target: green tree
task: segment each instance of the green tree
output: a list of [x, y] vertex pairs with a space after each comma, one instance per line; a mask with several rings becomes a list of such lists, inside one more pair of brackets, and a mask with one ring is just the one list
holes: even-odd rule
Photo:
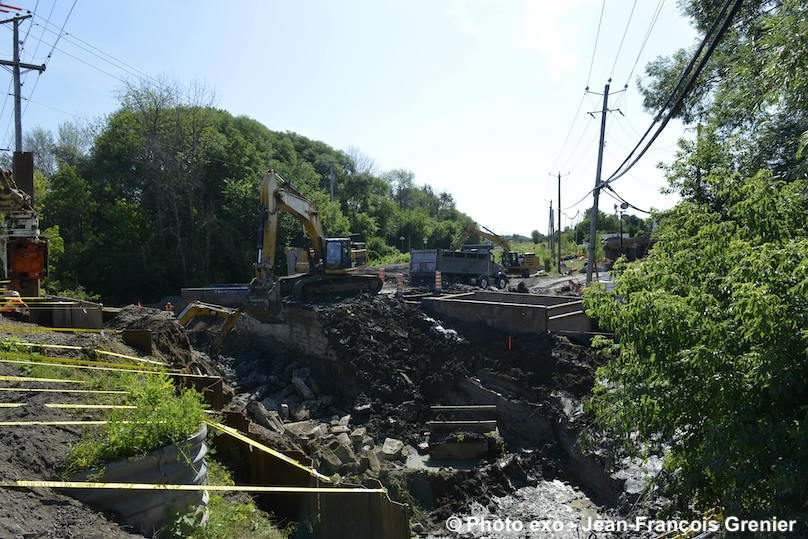
[[804, 501], [808, 493], [804, 479], [808, 474], [808, 418], [804, 406], [808, 392], [808, 331], [808, 243], [805, 218], [808, 184], [804, 179], [787, 184], [762, 171], [749, 179], [720, 169], [704, 178], [705, 184], [725, 202], [720, 212], [700, 201], [686, 200], [664, 216], [656, 244], [645, 261], [627, 269], [617, 280], [615, 295], [598, 289], [586, 292], [586, 303], [605, 329], [614, 332], [620, 355], [602, 369], [593, 404], [600, 422], [629, 440], [633, 432], [658, 449], [667, 447], [664, 482], [684, 509], [693, 501], [700, 507], [721, 506], [730, 514], [793, 516], [805, 513]]

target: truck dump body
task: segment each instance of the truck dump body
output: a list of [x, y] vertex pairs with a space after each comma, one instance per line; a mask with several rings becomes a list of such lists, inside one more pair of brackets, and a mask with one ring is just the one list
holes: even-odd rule
[[411, 251], [410, 273], [412, 278], [416, 280], [432, 280], [436, 271], [440, 271], [443, 278], [467, 282], [485, 276], [493, 280], [505, 275], [505, 268], [491, 260], [491, 255], [486, 252], [457, 251], [438, 249], [416, 250]]

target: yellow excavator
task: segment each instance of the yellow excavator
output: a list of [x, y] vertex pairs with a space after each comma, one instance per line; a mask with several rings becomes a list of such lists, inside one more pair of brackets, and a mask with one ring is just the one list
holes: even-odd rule
[[[319, 215], [314, 205], [273, 170], [264, 175], [261, 186], [260, 198], [261, 208], [260, 245], [255, 266], [255, 276], [250, 284], [244, 307], [246, 313], [263, 322], [284, 323], [282, 298], [289, 296], [299, 299], [313, 299], [328, 296], [355, 295], [367, 292], [378, 293], [383, 285], [379, 275], [359, 272], [367, 267], [367, 252], [363, 243], [355, 242], [350, 238], [325, 238]], [[277, 277], [274, 272], [278, 227], [278, 214], [283, 210], [301, 223], [310, 242], [308, 261], [309, 272]]]
[[218, 354], [226, 337], [234, 328], [241, 314], [238, 309], [230, 308], [198, 301], [193, 301], [187, 305], [177, 317], [177, 322], [187, 329], [194, 318], [201, 317], [214, 317], [221, 318], [222, 322], [211, 344], [211, 349], [214, 353]]
[[474, 235], [485, 238], [503, 249], [501, 260], [502, 265], [508, 273], [518, 273], [523, 277], [527, 277], [540, 269], [539, 260], [533, 252], [519, 253], [512, 250], [508, 241], [482, 225], [475, 223], [469, 223], [455, 240], [451, 243], [451, 249], [455, 250], [461, 249], [464, 242], [470, 237]]

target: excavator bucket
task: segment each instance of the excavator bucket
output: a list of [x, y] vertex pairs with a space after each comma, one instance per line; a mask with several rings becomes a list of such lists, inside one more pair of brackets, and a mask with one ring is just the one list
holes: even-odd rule
[[244, 305], [244, 310], [247, 314], [261, 322], [268, 323], [283, 323], [285, 322], [279, 282], [271, 280], [261, 280], [256, 278], [251, 282]]

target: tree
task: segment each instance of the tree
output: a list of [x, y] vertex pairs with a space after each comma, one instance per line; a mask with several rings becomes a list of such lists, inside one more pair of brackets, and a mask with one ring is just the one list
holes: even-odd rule
[[808, 495], [808, 418], [803, 407], [808, 397], [808, 364], [806, 356], [808, 311], [808, 243], [804, 213], [808, 198], [808, 181], [784, 182], [763, 171], [749, 178], [717, 169], [705, 178], [706, 185], [725, 201], [720, 212], [702, 202], [687, 199], [663, 217], [657, 240], [646, 261], [627, 268], [617, 280], [614, 295], [600, 289], [586, 292], [586, 303], [606, 331], [613, 331], [619, 356], [600, 370], [593, 405], [600, 423], [627, 440], [639, 434], [640, 440], [667, 454], [663, 483], [684, 509], [694, 501], [701, 510], [718, 505], [732, 515], [793, 517], [805, 513], [804, 501]]
[[533, 230], [531, 233], [531, 239], [534, 244], [537, 244], [541, 242], [542, 236], [538, 230]]
[[[760, 1], [745, 2], [743, 11], [677, 115], [684, 120], [701, 123], [695, 140], [682, 140], [676, 160], [665, 168], [672, 190], [681, 194], [683, 200], [672, 210], [660, 215], [655, 244], [646, 261], [624, 266], [613, 295], [597, 288], [586, 292], [585, 303], [604, 329], [614, 332], [615, 359], [598, 371], [599, 380], [591, 404], [599, 423], [615, 436], [665, 453], [665, 467], [658, 482], [681, 510], [722, 507], [725, 514], [764, 518], [772, 517], [805, 519], [808, 469], [808, 356], [808, 244], [805, 215], [808, 193], [806, 156], [799, 152], [808, 121], [808, 5], [800, 0]], [[681, 52], [668, 59], [659, 59], [646, 68], [652, 82], [644, 88], [647, 107], [658, 107], [688, 55]], [[682, 7], [701, 31], [716, 17], [720, 2], [683, 1]]]

